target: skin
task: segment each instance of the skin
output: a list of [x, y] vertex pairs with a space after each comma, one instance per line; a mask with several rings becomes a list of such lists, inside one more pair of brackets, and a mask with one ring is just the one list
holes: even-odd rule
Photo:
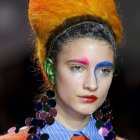
[[[114, 52], [112, 47], [107, 41], [88, 38], [78, 38], [80, 39], [75, 39], [66, 43], [63, 47], [60, 53], [58, 54], [56, 70], [56, 82], [55, 86], [56, 94], [56, 100], [57, 104], [56, 108], [59, 114], [56, 116], [56, 120], [62, 124], [62, 125], [71, 130], [77, 130], [84, 127], [88, 123], [91, 113], [95, 112], [102, 104], [105, 100], [112, 81], [113, 74], [114, 56]], [[88, 95], [93, 95], [97, 97], [97, 101], [91, 103], [87, 102], [87, 99], [81, 97]]]
[[[110, 69], [109, 75], [104, 77], [101, 72], [105, 72], [105, 66], [108, 68], [114, 61], [114, 55], [113, 51], [111, 47], [107, 42], [103, 41], [96, 40], [90, 39], [78, 39], [66, 44], [58, 56], [57, 70], [56, 85], [56, 92], [57, 108], [58, 114], [55, 119], [67, 128], [72, 130], [76, 130], [84, 127], [88, 123], [89, 119], [89, 114], [94, 111], [102, 104], [106, 97], [112, 80], [113, 70]], [[27, 139], [29, 128], [23, 130], [18, 133], [9, 134], [0, 136], [0, 140], [16, 140], [18, 139], [23, 140]], [[92, 94], [97, 96], [98, 100], [93, 103], [86, 103], [77, 96], [81, 95], [85, 95], [86, 94]], [[72, 67], [76, 65], [74, 68], [74, 72], [82, 66], [83, 69], [82, 74], [77, 73], [73, 73], [73, 68], [71, 72], [71, 65]], [[114, 140], [127, 140], [117, 136]], [[69, 60], [75, 60], [70, 62]], [[102, 68], [99, 66], [104, 66]]]

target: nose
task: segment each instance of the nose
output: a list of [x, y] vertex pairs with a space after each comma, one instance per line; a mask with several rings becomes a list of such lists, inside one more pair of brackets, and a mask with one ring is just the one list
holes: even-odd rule
[[90, 71], [87, 75], [83, 84], [84, 89], [87, 89], [91, 91], [97, 90], [98, 86], [98, 85], [95, 73], [92, 71], [91, 73]]

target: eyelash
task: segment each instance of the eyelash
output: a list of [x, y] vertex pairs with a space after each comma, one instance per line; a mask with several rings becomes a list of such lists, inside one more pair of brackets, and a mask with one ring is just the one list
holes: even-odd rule
[[106, 77], [107, 76], [112, 72], [113, 72], [113, 69], [109, 67], [105, 68], [107, 67], [104, 67], [100, 68], [96, 71], [99, 72], [99, 75], [102, 76]]
[[[111, 67], [103, 67], [99, 68], [95, 71], [98, 72], [95, 74], [103, 77], [109, 76], [109, 75], [113, 70], [113, 68]], [[74, 65], [70, 67], [70, 70], [74, 73], [82, 73], [84, 69], [84, 67], [80, 65]]]
[[84, 68], [82, 66], [78, 65], [75, 65], [70, 67], [71, 71], [75, 73], [80, 72], [81, 73], [82, 72]]

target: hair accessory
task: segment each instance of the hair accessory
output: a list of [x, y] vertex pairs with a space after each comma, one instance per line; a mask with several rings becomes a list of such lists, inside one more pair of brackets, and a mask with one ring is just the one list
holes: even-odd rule
[[29, 140], [47, 140], [49, 137], [48, 133], [47, 135], [46, 133], [41, 135], [39, 132], [39, 129], [43, 128], [46, 124], [49, 125], [53, 124], [55, 119], [54, 118], [57, 114], [57, 112], [55, 108], [54, 108], [56, 105], [56, 101], [54, 99], [55, 95], [54, 91], [50, 90], [48, 90], [45, 95], [42, 96], [40, 100], [40, 101], [35, 104], [35, 109], [36, 113], [35, 114], [35, 118], [30, 117], [25, 120], [26, 127], [27, 126], [31, 126], [28, 132], [29, 134], [28, 138], [26, 139]]
[[99, 129], [98, 132], [101, 136], [104, 136], [105, 140], [114, 140], [116, 136], [115, 132], [111, 130], [113, 130], [113, 127], [111, 123], [113, 118], [111, 112], [112, 114], [112, 110], [110, 108], [110, 100], [108, 99], [106, 99], [102, 106], [94, 113], [94, 116], [96, 120], [96, 124], [95, 124], [98, 129]]
[[[79, 23], [74, 23], [74, 25], [72, 25], [69, 27], [68, 27], [63, 31], [62, 31], [58, 34], [54, 36], [53, 35], [53, 40], [51, 37], [51, 42], [48, 46], [50, 47], [47, 47], [47, 53], [46, 55], [51, 58], [52, 55], [53, 57], [52, 52], [54, 52], [54, 45], [56, 42], [56, 41], [60, 39], [61, 41], [61, 38], [58, 38], [65, 34], [69, 32], [73, 32], [71, 31], [75, 29], [76, 31], [76, 28], [82, 28], [82, 25], [84, 29], [85, 28], [84, 26], [86, 25], [90, 25], [90, 27], [92, 30], [93, 31], [94, 29], [94, 34], [91, 35], [94, 36], [98, 31], [98, 33], [100, 32], [101, 34], [101, 29], [104, 35], [104, 38], [106, 35], [106, 39], [108, 36], [108, 41], [111, 42], [111, 43], [115, 52], [116, 48], [116, 43], [114, 35], [113, 37], [113, 32], [108, 27], [102, 23], [96, 22], [98, 21], [93, 21], [93, 19], [91, 20], [92, 19], [88, 19], [89, 20], [88, 22], [87, 19], [86, 20], [87, 21], [83, 21], [77, 22]], [[77, 21], [83, 18], [84, 18], [83, 16], [81, 17], [73, 18], [73, 20]], [[93, 17], [86, 16], [84, 17], [86, 18], [91, 18]], [[65, 20], [65, 23], [64, 25], [63, 23], [64, 27], [66, 23], [67, 26], [68, 22], [67, 24]], [[86, 30], [88, 31], [87, 27]], [[76, 36], [76, 33], [75, 34]], [[52, 59], [53, 61], [53, 58]]]
[[123, 33], [122, 28], [122, 24], [118, 14], [116, 5], [114, 0], [64, 0], [30, 0], [29, 5], [29, 18], [30, 24], [32, 28], [36, 33], [37, 37], [36, 47], [37, 55], [38, 60], [39, 58], [39, 63], [41, 67], [42, 72], [44, 76], [45, 81], [47, 81], [47, 77], [45, 72], [44, 69], [43, 64], [46, 57], [47, 51], [45, 47], [45, 44], [47, 44], [48, 39], [54, 29], [64, 23], [66, 19], [73, 18], [73, 17], [89, 15], [90, 16], [97, 17], [106, 22], [110, 25], [115, 35], [115, 40], [117, 44], [121, 44], [122, 43]]
[[50, 84], [54, 84], [55, 82], [55, 76], [54, 65], [53, 61], [49, 58], [46, 58], [44, 61], [44, 69], [48, 77], [50, 82], [52, 83]]

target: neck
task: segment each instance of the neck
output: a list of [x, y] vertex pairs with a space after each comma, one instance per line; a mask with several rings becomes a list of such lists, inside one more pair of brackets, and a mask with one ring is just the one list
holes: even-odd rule
[[75, 112], [67, 112], [63, 110], [65, 110], [63, 106], [63, 108], [58, 105], [56, 107], [57, 111], [57, 115], [55, 119], [60, 123], [66, 128], [72, 130], [77, 130], [81, 129], [85, 127], [89, 121], [90, 117], [90, 115], [82, 115]]

